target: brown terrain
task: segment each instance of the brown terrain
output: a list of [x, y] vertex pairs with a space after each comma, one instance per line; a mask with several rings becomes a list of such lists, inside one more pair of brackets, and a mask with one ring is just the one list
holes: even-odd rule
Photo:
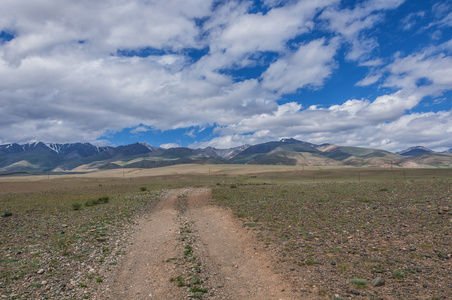
[[[111, 170], [81, 175], [12, 177], [0, 178], [0, 210], [13, 212], [11, 216], [0, 218], [0, 299], [281, 299], [451, 299], [452, 295], [452, 209], [452, 172], [448, 170], [374, 170], [343, 168], [339, 169], [298, 169], [282, 166], [190, 166], [151, 170], [143, 169]], [[380, 277], [386, 281], [382, 286], [374, 285], [374, 280]], [[95, 201], [109, 195], [106, 202]]]

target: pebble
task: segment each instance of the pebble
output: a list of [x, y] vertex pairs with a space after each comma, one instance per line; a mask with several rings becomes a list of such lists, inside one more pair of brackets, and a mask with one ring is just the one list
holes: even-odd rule
[[37, 272], [37, 274], [42, 274], [46, 271], [43, 269], [39, 269]]
[[438, 257], [441, 259], [445, 259], [443, 260], [449, 259], [449, 256], [447, 254], [439, 253], [438, 252]]
[[360, 295], [360, 292], [355, 290], [351, 290], [350, 293], [356, 295]]
[[372, 285], [375, 287], [377, 287], [385, 285], [385, 280], [381, 277], [377, 277], [372, 280]]

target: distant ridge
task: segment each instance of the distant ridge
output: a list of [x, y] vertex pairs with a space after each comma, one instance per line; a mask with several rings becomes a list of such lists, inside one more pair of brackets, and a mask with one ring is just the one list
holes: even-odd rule
[[38, 151], [39, 149], [52, 151], [58, 154], [65, 155], [75, 155], [81, 157], [85, 157], [100, 153], [111, 148], [112, 147], [98, 147], [93, 145], [89, 143], [74, 143], [58, 144], [38, 142], [34, 142], [20, 145], [16, 143], [3, 145], [0, 145], [0, 152], [13, 154], [21, 153], [29, 151]]
[[246, 145], [225, 149], [218, 149], [211, 147], [200, 149], [193, 149], [182, 147], [166, 149], [149, 145], [145, 143], [136, 143], [114, 147], [98, 147], [88, 143], [70, 143], [64, 144], [36, 142], [21, 145], [16, 143], [0, 145], [0, 174], [4, 175], [8, 174], [50, 172], [87, 172], [105, 169], [124, 168], [153, 168], [181, 164], [199, 163], [206, 164], [246, 164], [312, 166], [331, 166], [416, 167], [452, 167], [452, 148], [442, 153], [438, 153], [421, 146], [414, 147], [395, 153], [382, 150], [359, 147], [340, 146], [329, 143], [318, 145], [290, 138], [284, 138], [280, 140], [254, 145]]
[[397, 154], [405, 156], [410, 156], [422, 154], [429, 153], [433, 153], [434, 151], [425, 147], [421, 146], [414, 146], [416, 147], [411, 147], [405, 150], [397, 152]]

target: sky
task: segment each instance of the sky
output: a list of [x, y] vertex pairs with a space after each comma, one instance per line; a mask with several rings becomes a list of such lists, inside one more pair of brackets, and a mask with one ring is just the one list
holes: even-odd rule
[[452, 148], [452, 0], [230, 0], [126, 0], [104, 1], [80, 0], [1, 0], [0, 5], [0, 144], [42, 141], [50, 143], [88, 142], [98, 145], [116, 146], [143, 141], [153, 146], [202, 148], [210, 146], [223, 149], [248, 144], [256, 144], [288, 137], [316, 144], [330, 143], [345, 146], [357, 146], [396, 151], [419, 145], [438, 151]]

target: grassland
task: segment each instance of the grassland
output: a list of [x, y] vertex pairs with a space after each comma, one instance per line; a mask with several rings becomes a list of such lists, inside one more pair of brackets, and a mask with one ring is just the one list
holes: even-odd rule
[[[362, 294], [374, 298], [403, 299], [424, 297], [432, 299], [451, 296], [451, 281], [450, 263], [452, 215], [448, 212], [451, 205], [452, 180], [437, 179], [380, 182], [291, 184], [217, 186], [212, 196], [222, 205], [232, 208], [238, 218], [242, 218], [245, 226], [254, 231], [256, 236], [275, 251], [281, 262], [286, 263], [283, 268], [289, 268], [303, 277], [300, 286], [319, 286], [327, 295], [345, 295], [354, 290], [356, 296]], [[379, 276], [386, 278], [386, 287], [371, 289], [371, 280]], [[356, 285], [358, 279], [368, 283]]]
[[[158, 200], [159, 190], [187, 186], [212, 186], [214, 200], [220, 205], [231, 208], [255, 236], [268, 246], [279, 260], [282, 268], [297, 278], [297, 288], [317, 287], [319, 297], [328, 299], [350, 295], [364, 299], [405, 299], [409, 298], [432, 299], [450, 298], [452, 289], [451, 255], [452, 199], [452, 169], [380, 169], [296, 167], [278, 166], [189, 165], [152, 169], [111, 170], [78, 175], [13, 177], [0, 177], [0, 212], [11, 211], [13, 216], [0, 219], [0, 294], [10, 299], [88, 299], [95, 290], [102, 288], [102, 270], [120, 260], [136, 215], [150, 210]], [[376, 276], [385, 278], [386, 285], [375, 289], [370, 282]], [[95, 203], [98, 198], [109, 198], [103, 203]]]

